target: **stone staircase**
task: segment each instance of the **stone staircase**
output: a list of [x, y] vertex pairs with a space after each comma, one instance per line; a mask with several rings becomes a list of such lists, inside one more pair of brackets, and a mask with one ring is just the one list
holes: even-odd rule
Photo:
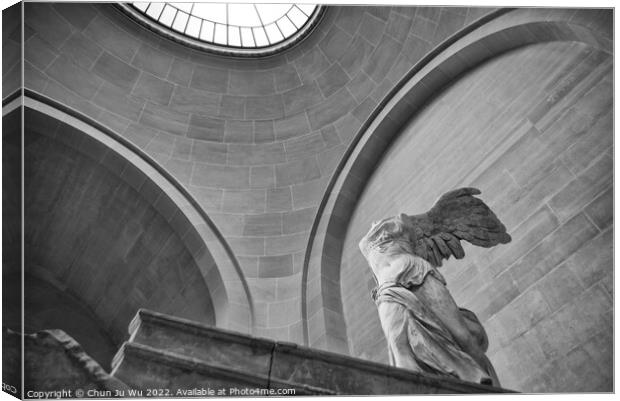
[[254, 395], [330, 395], [345, 394], [352, 395], [480, 393], [509, 392], [504, 389], [475, 384], [444, 377], [424, 375], [342, 355], [300, 346], [294, 344], [253, 337], [146, 310], [140, 310], [129, 327], [130, 338], [117, 353], [112, 363], [112, 376], [127, 384], [137, 396], [198, 396], [233, 395], [241, 396]]

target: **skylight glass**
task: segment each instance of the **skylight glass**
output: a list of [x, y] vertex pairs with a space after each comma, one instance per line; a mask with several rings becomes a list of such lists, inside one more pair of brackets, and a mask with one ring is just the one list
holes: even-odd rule
[[248, 3], [240, 4], [218, 3], [163, 3], [137, 2], [132, 3], [133, 7], [153, 20], [176, 32], [196, 40], [227, 47], [257, 49], [272, 46], [284, 41], [298, 33], [308, 22], [317, 10], [317, 5], [277, 4], [252, 4]]

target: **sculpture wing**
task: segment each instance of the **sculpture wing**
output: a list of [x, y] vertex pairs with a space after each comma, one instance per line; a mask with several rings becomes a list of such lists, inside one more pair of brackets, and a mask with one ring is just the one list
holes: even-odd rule
[[461, 188], [444, 194], [427, 213], [413, 216], [406, 216], [414, 253], [428, 261], [435, 266], [441, 266], [443, 260], [453, 256], [458, 259], [463, 258], [465, 254], [460, 241], [465, 240], [475, 245], [488, 248], [496, 245], [511, 242], [511, 237], [506, 232], [506, 228], [497, 217], [482, 200], [473, 196], [481, 193], [477, 188]]

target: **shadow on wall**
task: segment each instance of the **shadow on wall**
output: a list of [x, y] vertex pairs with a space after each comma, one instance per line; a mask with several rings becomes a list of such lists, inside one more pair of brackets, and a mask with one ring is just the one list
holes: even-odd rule
[[[25, 221], [24, 245], [26, 279], [25, 288], [26, 333], [42, 329], [62, 329], [77, 340], [106, 370], [118, 345], [128, 337], [127, 326], [139, 308], [148, 308], [195, 320], [205, 324], [215, 324], [215, 315], [210, 292], [201, 273], [173, 223], [153, 206], [159, 193], [155, 184], [147, 185], [148, 178], [139, 174], [122, 156], [100, 144], [88, 142], [86, 133], [37, 111], [26, 109], [24, 193]], [[176, 212], [176, 205], [171, 202], [169, 206], [170, 213]], [[131, 182], [140, 184], [135, 189]]]
[[[60, 329], [66, 332], [80, 344], [87, 354], [97, 361], [105, 370], [109, 371], [111, 361], [120, 344], [114, 343], [104, 326], [88, 308], [78, 299], [45, 281], [30, 275], [25, 275], [24, 332], [30, 334], [43, 330]], [[18, 332], [22, 314], [11, 311], [7, 315], [3, 314], [3, 326]], [[20, 288], [16, 286], [11, 286], [3, 291], [3, 297], [19, 297]], [[20, 277], [11, 276], [2, 278], [9, 282], [18, 282]]]

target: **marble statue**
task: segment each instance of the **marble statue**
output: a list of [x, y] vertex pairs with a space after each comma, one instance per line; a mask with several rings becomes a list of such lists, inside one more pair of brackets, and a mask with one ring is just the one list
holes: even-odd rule
[[377, 284], [373, 292], [383, 330], [388, 343], [390, 363], [395, 366], [420, 372], [450, 376], [468, 381], [498, 386], [499, 382], [492, 366], [485, 354], [488, 344], [485, 331], [473, 312], [458, 307], [447, 288], [445, 280], [437, 268], [442, 265], [442, 260], [453, 256], [459, 259], [464, 258], [464, 251], [459, 241], [464, 240], [481, 247], [488, 247], [508, 243], [511, 239], [504, 226], [484, 202], [475, 196], [481, 192], [474, 188], [462, 188], [444, 194], [427, 213], [413, 216], [402, 214], [375, 222], [359, 244], [361, 250], [373, 271]]

